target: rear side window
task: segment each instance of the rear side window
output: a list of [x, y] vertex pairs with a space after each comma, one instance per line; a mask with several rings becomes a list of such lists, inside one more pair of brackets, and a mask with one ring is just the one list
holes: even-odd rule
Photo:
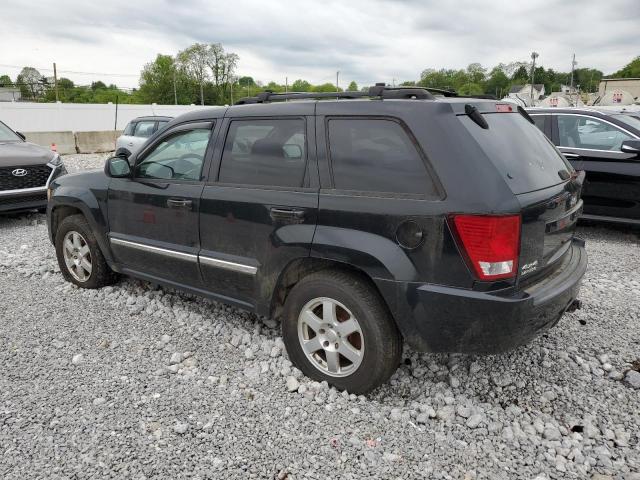
[[458, 117], [486, 155], [500, 173], [514, 194], [525, 193], [549, 187], [563, 182], [559, 172], [573, 169], [542, 132], [531, 124], [520, 113], [489, 113], [482, 116], [487, 121], [489, 128], [483, 129], [475, 123], [465, 114]]
[[619, 151], [623, 141], [633, 139], [633, 137], [612, 124], [596, 118], [579, 115], [558, 115], [557, 119], [558, 123], [559, 139], [560, 145], [566, 147], [601, 150]]
[[411, 194], [436, 194], [436, 189], [427, 171], [423, 160], [412, 140], [402, 126], [397, 122], [390, 119], [341, 119], [332, 118], [328, 122], [329, 149], [335, 189], [371, 192]]
[[307, 157], [305, 123], [304, 119], [299, 118], [281, 119], [253, 119], [232, 121], [226, 138], [220, 170], [219, 181], [225, 183], [245, 184], [271, 186], [302, 187]]
[[131, 123], [128, 123], [123, 132], [124, 135], [132, 135], [135, 127], [135, 123], [133, 122], [129, 122]]

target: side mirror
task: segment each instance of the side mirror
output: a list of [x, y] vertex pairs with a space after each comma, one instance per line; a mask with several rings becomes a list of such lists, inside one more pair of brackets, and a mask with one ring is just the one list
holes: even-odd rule
[[15, 132], [19, 137], [26, 141], [26, 137], [23, 133], [19, 132]]
[[622, 151], [622, 152], [631, 154], [640, 155], [640, 140], [627, 140], [622, 143], [620, 150]]
[[126, 158], [118, 157], [112, 157], [106, 160], [104, 172], [107, 176], [113, 178], [126, 178], [131, 177], [131, 166]]

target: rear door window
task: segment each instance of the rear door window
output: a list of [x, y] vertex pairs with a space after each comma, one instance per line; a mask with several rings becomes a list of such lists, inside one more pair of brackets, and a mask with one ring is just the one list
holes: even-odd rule
[[305, 172], [307, 155], [306, 141], [305, 120], [301, 118], [275, 118], [273, 119], [258, 119], [234, 120], [230, 124], [224, 148], [219, 177], [220, 182], [227, 183], [272, 186], [302, 187]]
[[423, 159], [411, 138], [401, 124], [392, 119], [330, 118], [328, 122], [328, 132], [330, 159], [335, 189], [369, 192], [409, 194], [423, 194], [438, 195], [435, 186], [427, 170]]
[[542, 132], [527, 120], [520, 113], [489, 113], [482, 116], [488, 122], [489, 129], [483, 129], [475, 123], [466, 115], [459, 116], [462, 123], [500, 173], [515, 195], [546, 188], [563, 182], [561, 175], [566, 176], [561, 171], [569, 172], [573, 170], [570, 165]]
[[123, 135], [126, 135], [130, 136], [133, 134], [135, 127], [135, 122], [130, 122], [125, 128], [123, 132]]

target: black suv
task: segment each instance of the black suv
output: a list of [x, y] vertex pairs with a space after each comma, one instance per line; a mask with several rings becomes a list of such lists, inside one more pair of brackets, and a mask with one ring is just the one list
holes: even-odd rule
[[355, 393], [367, 392], [386, 381], [399, 364], [403, 340], [417, 351], [496, 353], [524, 343], [556, 324], [565, 311], [574, 306], [587, 261], [583, 242], [573, 236], [582, 207], [580, 177], [522, 110], [494, 101], [470, 98], [437, 98], [425, 90], [373, 87], [368, 93], [346, 92], [318, 101], [324, 94], [267, 94], [243, 100], [241, 105], [200, 110], [177, 117], [128, 160], [113, 156], [101, 171], [68, 175], [53, 182], [47, 222], [64, 278], [82, 287], [97, 288], [113, 281], [115, 272], [182, 289], [281, 320], [283, 336], [291, 361], [307, 375]]
[[640, 119], [637, 113], [586, 108], [533, 108], [527, 110], [538, 127], [553, 141], [577, 170], [585, 170], [586, 176], [582, 191], [582, 197], [584, 201], [584, 218], [588, 219], [640, 225]]
[[58, 154], [46, 148], [25, 141], [24, 135], [14, 131], [5, 124], [0, 121], [0, 214], [32, 210], [38, 209], [44, 211], [47, 205], [47, 187], [53, 178], [66, 173], [65, 168]]

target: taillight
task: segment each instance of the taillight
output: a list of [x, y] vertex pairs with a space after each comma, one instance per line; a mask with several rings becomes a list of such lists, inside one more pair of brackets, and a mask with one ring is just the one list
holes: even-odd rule
[[498, 216], [474, 215], [452, 215], [452, 225], [471, 266], [480, 280], [491, 280], [515, 277], [517, 270], [517, 263], [520, 245], [520, 233], [521, 219], [520, 215]]

